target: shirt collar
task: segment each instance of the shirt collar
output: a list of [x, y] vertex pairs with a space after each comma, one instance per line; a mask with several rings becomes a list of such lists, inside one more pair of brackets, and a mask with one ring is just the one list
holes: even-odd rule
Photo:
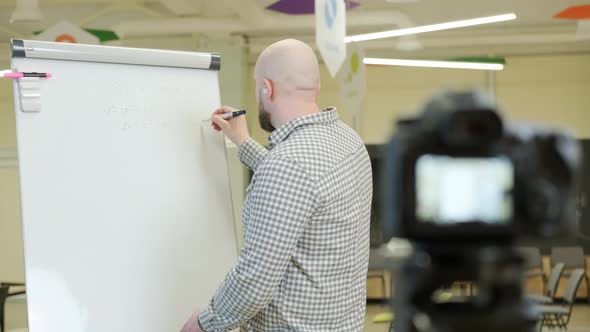
[[335, 107], [329, 107], [317, 113], [302, 116], [292, 120], [282, 126], [271, 133], [269, 137], [269, 149], [272, 149], [274, 146], [283, 141], [293, 132], [297, 129], [303, 126], [311, 124], [326, 124], [335, 122], [338, 118], [338, 114]]

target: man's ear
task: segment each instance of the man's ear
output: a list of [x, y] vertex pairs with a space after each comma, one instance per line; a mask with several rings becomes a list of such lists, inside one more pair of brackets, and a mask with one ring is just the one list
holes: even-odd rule
[[274, 89], [273, 85], [271, 81], [267, 79], [264, 79], [263, 84], [264, 84], [262, 92], [263, 93], [263, 97], [265, 97], [269, 100], [275, 99], [274, 98]]

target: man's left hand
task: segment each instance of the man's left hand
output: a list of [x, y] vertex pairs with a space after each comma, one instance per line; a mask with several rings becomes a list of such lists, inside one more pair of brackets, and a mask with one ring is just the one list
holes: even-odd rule
[[180, 332], [204, 332], [200, 327], [198, 322], [198, 318], [201, 310], [197, 310], [188, 320], [184, 325]]

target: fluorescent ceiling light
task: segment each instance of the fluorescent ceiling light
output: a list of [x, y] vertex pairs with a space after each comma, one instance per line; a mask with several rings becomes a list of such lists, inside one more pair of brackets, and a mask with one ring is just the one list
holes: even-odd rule
[[385, 31], [358, 35], [349, 36], [345, 37], [345, 42], [356, 42], [376, 39], [396, 37], [406, 35], [435, 31], [471, 26], [513, 20], [517, 18], [516, 14], [511, 13], [509, 14], [505, 14], [471, 19], [435, 24], [409, 28]]
[[461, 62], [457, 61], [440, 61], [418, 60], [396, 59], [372, 58], [364, 58], [363, 61], [365, 64], [374, 65], [408, 66], [415, 67], [427, 67], [442, 68], [465, 69], [492, 70], [501, 70], [505, 67], [502, 64], [492, 63]]

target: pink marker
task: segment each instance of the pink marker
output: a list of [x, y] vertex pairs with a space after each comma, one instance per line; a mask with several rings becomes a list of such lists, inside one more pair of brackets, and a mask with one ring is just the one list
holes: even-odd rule
[[3, 77], [8, 78], [15, 79], [19, 79], [25, 77], [33, 77], [46, 78], [50, 78], [52, 75], [49, 73], [26, 72], [25, 72], [11, 72], [3, 74]]

